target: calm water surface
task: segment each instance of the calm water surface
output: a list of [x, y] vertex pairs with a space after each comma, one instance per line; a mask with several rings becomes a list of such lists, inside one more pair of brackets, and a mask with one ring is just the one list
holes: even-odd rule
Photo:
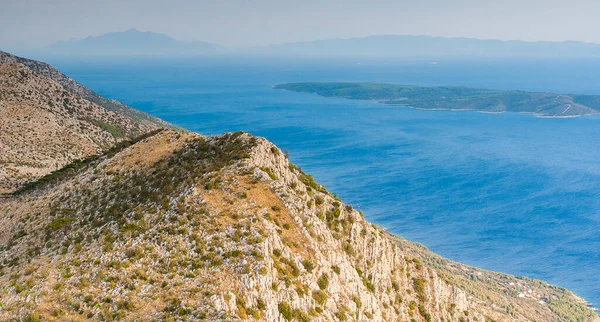
[[572, 289], [591, 302], [600, 303], [600, 116], [570, 119], [542, 119], [522, 114], [484, 114], [475, 112], [423, 111], [341, 99], [328, 99], [313, 95], [271, 90], [274, 84], [298, 81], [370, 81], [428, 85], [463, 85], [471, 87], [600, 94], [600, 62], [439, 61], [435, 66], [427, 60], [406, 62], [353, 59], [320, 60], [277, 60], [231, 57], [226, 59], [147, 59], [94, 62], [54, 59], [46, 59], [75, 79], [101, 94], [121, 101], [191, 130], [206, 134], [242, 130], [266, 137], [290, 153], [292, 160], [347, 202], [364, 211], [366, 218], [408, 239], [420, 242], [445, 257], [487, 269], [538, 278]]

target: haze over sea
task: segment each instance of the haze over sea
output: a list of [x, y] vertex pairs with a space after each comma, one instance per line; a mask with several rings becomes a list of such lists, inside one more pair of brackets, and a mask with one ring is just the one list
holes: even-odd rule
[[571, 289], [592, 303], [600, 304], [600, 116], [565, 119], [543, 119], [516, 113], [486, 114], [469, 111], [424, 111], [314, 95], [271, 90], [273, 85], [289, 82], [312, 81], [361, 81], [424, 85], [459, 85], [482, 88], [513, 89], [570, 93], [600, 94], [600, 61], [450, 60], [438, 59], [435, 65], [430, 59], [403, 61], [358, 58], [302, 59], [249, 58], [245, 57], [178, 59], [138, 58], [99, 60], [46, 58], [46, 61], [93, 90], [191, 130], [206, 134], [243, 130], [267, 138], [290, 153], [290, 159], [347, 202], [364, 212], [367, 219], [407, 239], [423, 243], [434, 252], [454, 260], [486, 269], [537, 278]]

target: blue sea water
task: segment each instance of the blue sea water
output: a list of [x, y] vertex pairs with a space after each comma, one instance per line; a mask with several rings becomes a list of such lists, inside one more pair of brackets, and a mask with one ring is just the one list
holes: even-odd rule
[[68, 75], [101, 94], [118, 100], [191, 130], [206, 134], [243, 130], [267, 138], [290, 152], [291, 160], [347, 202], [364, 211], [366, 218], [410, 240], [421, 242], [435, 252], [451, 259], [486, 269], [537, 278], [571, 289], [591, 302], [600, 304], [600, 116], [569, 119], [544, 119], [517, 113], [487, 114], [465, 111], [424, 111], [349, 100], [272, 90], [274, 84], [301, 81], [364, 81], [427, 85], [458, 85], [471, 87], [600, 94], [600, 61], [550, 61], [438, 60], [436, 66], [428, 60], [401, 61], [351, 58], [325, 59], [270, 59], [253, 57], [227, 57], [194, 59], [115, 59], [98, 61], [46, 59]]

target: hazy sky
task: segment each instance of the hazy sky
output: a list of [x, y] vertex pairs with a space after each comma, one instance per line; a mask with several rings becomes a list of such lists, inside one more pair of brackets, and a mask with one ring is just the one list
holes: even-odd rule
[[181, 40], [202, 40], [229, 46], [245, 46], [318, 39], [358, 37], [376, 34], [426, 34], [438, 36], [456, 36], [480, 38], [536, 40], [578, 40], [600, 43], [600, 1], [588, 0], [404, 0], [230, 0], [215, 1], [197, 0], [120, 0], [0, 0], [0, 49], [44, 47], [56, 41], [83, 37], [134, 28], [164, 33]]

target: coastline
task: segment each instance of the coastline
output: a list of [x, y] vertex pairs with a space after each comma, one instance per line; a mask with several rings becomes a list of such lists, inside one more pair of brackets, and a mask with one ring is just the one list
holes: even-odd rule
[[[370, 101], [387, 105], [415, 108], [421, 110], [475, 111], [487, 114], [499, 114], [507, 112], [513, 112], [527, 114], [532, 114], [540, 118], [572, 118], [600, 114], [598, 103], [600, 95], [591, 95], [585, 96], [593, 100], [590, 104], [585, 105], [575, 114], [564, 115], [563, 113], [568, 111], [576, 98], [572, 95], [557, 95], [569, 97], [571, 104], [560, 114], [548, 114], [549, 110], [542, 99], [536, 97], [534, 92], [517, 91], [525, 95], [529, 95], [529, 99], [521, 102], [514, 109], [524, 108], [536, 110], [532, 112], [515, 110], [487, 111], [487, 107], [512, 105], [502, 96], [493, 96], [494, 90], [462, 88], [451, 93], [455, 96], [446, 97], [444, 93], [436, 92], [437, 87], [417, 87], [422, 91], [429, 91], [424, 99], [422, 92], [404, 94], [404, 90], [411, 85], [396, 85], [392, 84], [343, 82], [335, 83], [290, 83], [273, 85], [271, 89], [314, 94], [327, 98], [341, 98], [362, 101]], [[461, 102], [455, 101], [456, 95], [461, 95], [465, 91], [467, 105], [472, 105], [476, 108], [435, 107], [437, 108], [417, 107], [401, 103], [407, 100], [414, 100], [417, 105], [425, 105], [423, 100], [430, 101], [435, 105], [443, 102], [452, 104]], [[554, 108], [569, 103], [563, 100], [558, 101], [554, 98]], [[394, 97], [399, 96], [399, 98], [359, 98], [364, 96], [378, 97]], [[476, 91], [483, 91], [482, 97], [476, 96], [481, 93]], [[443, 91], [449, 88], [440, 87]], [[399, 92], [389, 93], [390, 90]], [[480, 102], [485, 99], [489, 100]]]

